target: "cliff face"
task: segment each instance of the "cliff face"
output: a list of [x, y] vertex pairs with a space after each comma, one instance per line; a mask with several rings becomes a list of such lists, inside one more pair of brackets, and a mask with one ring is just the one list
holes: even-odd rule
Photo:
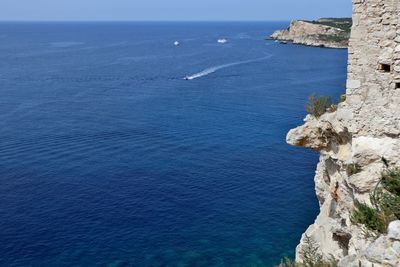
[[276, 31], [269, 37], [272, 39], [284, 41], [289, 41], [298, 44], [313, 46], [333, 48], [347, 48], [350, 31], [347, 29], [351, 24], [351, 20], [325, 19], [321, 19], [316, 21], [301, 21], [303, 20], [292, 21], [288, 29]]
[[[352, 223], [351, 217], [356, 201], [371, 204], [370, 195], [376, 187], [386, 166], [400, 166], [400, 29], [399, 24], [400, 0], [353, 0], [353, 24], [349, 47], [348, 77], [345, 103], [340, 103], [336, 112], [325, 114], [318, 119], [309, 115], [305, 120], [305, 124], [289, 132], [287, 138], [289, 144], [314, 149], [320, 152], [320, 158], [315, 177], [316, 191], [320, 205], [320, 212], [314, 224], [309, 227], [305, 234], [312, 237], [320, 246], [321, 251], [327, 259], [331, 255], [341, 260], [339, 265], [344, 267], [361, 266], [400, 266], [400, 238], [394, 234], [400, 230], [398, 222], [393, 223], [389, 235], [381, 234], [378, 238], [368, 237], [363, 226]], [[362, 170], [358, 173], [351, 175], [345, 169], [351, 164], [357, 164]], [[299, 252], [304, 245], [304, 235], [297, 249], [297, 260], [302, 260]]]

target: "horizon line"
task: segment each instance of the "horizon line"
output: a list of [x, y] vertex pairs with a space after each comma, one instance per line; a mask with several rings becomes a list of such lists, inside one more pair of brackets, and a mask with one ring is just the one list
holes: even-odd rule
[[2, 22], [284, 22], [293, 20], [291, 19], [280, 19], [278, 20], [0, 20], [0, 24]]
[[[205, 23], [209, 22], [214, 23], [235, 22], [233, 23], [248, 22], [286, 22], [296, 20], [311, 20], [308, 18], [299, 18], [297, 19], [285, 19], [263, 20], [206, 20], [150, 20], [110, 20], [106, 19], [102, 20], [72, 20], [68, 19], [64, 20], [1, 20], [0, 18], [0, 23], [9, 23], [13, 22], [18, 23], [46, 23], [50, 22], [61, 23], [97, 23], [102, 22], [119, 23], [128, 22], [133, 23], [131, 22], [142, 23]], [[340, 17], [333, 17], [336, 18], [352, 18], [350, 17], [342, 16]], [[320, 19], [320, 18], [316, 18], [312, 20]], [[326, 17], [328, 18], [334, 18], [332, 17]], [[321, 17], [321, 18], [325, 18], [325, 17]]]

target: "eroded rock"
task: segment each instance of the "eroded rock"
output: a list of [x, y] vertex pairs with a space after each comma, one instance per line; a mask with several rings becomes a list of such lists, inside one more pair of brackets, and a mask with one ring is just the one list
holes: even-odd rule
[[[376, 233], [369, 232], [364, 226], [355, 224], [351, 219], [356, 201], [370, 205], [370, 195], [380, 182], [381, 174], [387, 167], [400, 166], [400, 58], [399, 39], [400, 29], [398, 17], [400, 6], [398, 1], [360, 0], [353, 0], [353, 25], [349, 47], [349, 57], [346, 99], [344, 103], [339, 104], [337, 112], [327, 113], [318, 118], [308, 115], [303, 125], [290, 131], [287, 136], [287, 142], [292, 145], [314, 149], [320, 152], [320, 158], [315, 177], [316, 192], [320, 205], [320, 213], [314, 223], [307, 229], [306, 234], [315, 240], [320, 245], [320, 251], [327, 260], [332, 255], [341, 261], [339, 266], [346, 267], [358, 266], [375, 267], [400, 266], [400, 221], [392, 222], [388, 230], [388, 235], [379, 235], [375, 238]], [[297, 248], [296, 260], [301, 261], [301, 250], [305, 245], [304, 234]], [[347, 167], [352, 163], [361, 168], [354, 172], [349, 172]]]
[[391, 239], [400, 241], [400, 220], [399, 220], [392, 222], [389, 224], [388, 231], [388, 237]]
[[374, 263], [381, 264], [393, 267], [397, 267], [400, 266], [400, 241], [392, 241], [386, 236], [381, 236], [369, 246], [366, 250], [365, 255], [368, 260]]
[[310, 21], [298, 20], [292, 21], [288, 29], [275, 31], [269, 38], [273, 39], [292, 42], [296, 44], [301, 44], [311, 46], [334, 48], [347, 48], [350, 33], [349, 28], [351, 25], [351, 19], [320, 19], [316, 21]]

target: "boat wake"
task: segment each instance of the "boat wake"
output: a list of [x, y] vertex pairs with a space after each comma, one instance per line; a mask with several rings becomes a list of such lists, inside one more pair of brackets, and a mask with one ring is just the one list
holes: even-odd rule
[[247, 64], [262, 61], [268, 59], [272, 57], [272, 55], [267, 55], [269, 56], [262, 57], [260, 58], [243, 61], [241, 61], [225, 64], [208, 68], [200, 72], [184, 77], [185, 80], [192, 80], [203, 77], [216, 72], [216, 71], [227, 68], [239, 65]]

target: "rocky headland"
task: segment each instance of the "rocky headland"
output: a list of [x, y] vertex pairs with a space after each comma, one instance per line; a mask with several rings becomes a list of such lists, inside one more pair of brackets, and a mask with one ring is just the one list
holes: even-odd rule
[[278, 40], [284, 42], [291, 42], [295, 44], [299, 44], [311, 46], [331, 48], [347, 48], [349, 39], [352, 22], [351, 18], [324, 18], [314, 21], [298, 20], [292, 21], [290, 25], [287, 29], [275, 31], [268, 39]]
[[[320, 156], [315, 178], [316, 192], [320, 206], [320, 213], [313, 224], [304, 233], [296, 252], [296, 260], [301, 263], [305, 260], [303, 251], [310, 237], [318, 246], [318, 252], [325, 259], [336, 258], [340, 267], [400, 267], [400, 104], [400, 29], [399, 20], [400, 6], [398, 0], [353, 0], [353, 23], [349, 45], [348, 73], [346, 94], [335, 108], [326, 109], [325, 113], [318, 116], [311, 114], [306, 117], [303, 125], [290, 131], [287, 136], [287, 142], [292, 145], [305, 147], [318, 151]], [[301, 21], [293, 25], [305, 25]]]

